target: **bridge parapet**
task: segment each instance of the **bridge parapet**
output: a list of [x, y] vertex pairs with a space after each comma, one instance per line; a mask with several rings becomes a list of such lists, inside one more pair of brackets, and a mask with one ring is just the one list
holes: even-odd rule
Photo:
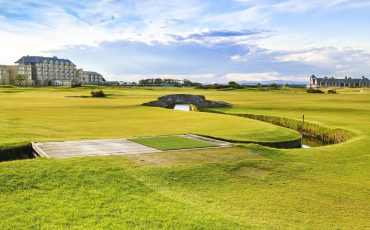
[[167, 108], [171, 109], [177, 104], [190, 104], [194, 105], [198, 108], [221, 107], [230, 107], [233, 105], [227, 102], [219, 101], [206, 100], [205, 96], [201, 95], [181, 94], [171, 94], [173, 95], [168, 95], [160, 97], [155, 101], [148, 102], [143, 104], [145, 106], [149, 106]]

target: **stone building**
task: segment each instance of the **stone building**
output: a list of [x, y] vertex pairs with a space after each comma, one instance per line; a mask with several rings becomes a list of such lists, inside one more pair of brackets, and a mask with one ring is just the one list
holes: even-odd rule
[[17, 70], [16, 66], [8, 65], [0, 65], [0, 85], [14, 85], [17, 72]]
[[87, 85], [98, 85], [103, 83], [106, 82], [106, 81], [102, 75], [96, 72], [90, 71], [85, 71], [82, 69], [78, 69], [77, 73], [77, 77], [76, 81], [82, 84]]
[[104, 78], [101, 74], [91, 71], [83, 71], [83, 69], [78, 69], [77, 71], [76, 65], [67, 59], [61, 59], [56, 57], [28, 56], [24, 56], [18, 60], [14, 66], [0, 65], [0, 85], [36, 86], [68, 86], [76, 83], [97, 85], [106, 82]]
[[62, 59], [55, 57], [28, 56], [24, 56], [16, 62], [18, 71], [17, 78], [18, 84], [28, 86], [49, 86], [70, 85], [74, 80], [76, 76], [76, 67], [70, 60], [66, 59]]
[[0, 65], [0, 85], [9, 85], [9, 72], [5, 65]]
[[342, 88], [346, 87], [357, 88], [366, 88], [370, 87], [370, 81], [369, 79], [364, 77], [360, 78], [351, 78], [346, 77], [343, 79], [339, 79], [332, 77], [330, 78], [326, 77], [322, 78], [318, 78], [313, 75], [310, 79], [310, 87], [315, 88], [327, 87], [336, 88]]

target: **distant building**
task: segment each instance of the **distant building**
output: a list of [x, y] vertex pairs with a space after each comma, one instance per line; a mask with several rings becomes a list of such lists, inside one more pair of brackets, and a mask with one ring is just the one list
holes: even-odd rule
[[0, 85], [9, 85], [9, 72], [5, 65], [0, 65]]
[[0, 85], [12, 85], [14, 84], [17, 72], [16, 66], [8, 65], [0, 65]]
[[18, 64], [18, 72], [17, 76], [18, 84], [28, 86], [51, 86], [70, 85], [76, 76], [76, 67], [70, 60], [66, 59], [62, 59], [55, 57], [28, 56], [24, 56], [15, 63]]
[[102, 84], [106, 81], [102, 75], [96, 72], [90, 71], [85, 71], [82, 69], [78, 69], [77, 74], [77, 82], [87, 85], [97, 85]]
[[346, 77], [343, 79], [337, 79], [333, 77], [330, 78], [326, 77], [322, 78], [318, 78], [314, 76], [311, 76], [310, 81], [310, 87], [315, 88], [327, 87], [338, 88], [350, 87], [353, 88], [361, 88], [370, 87], [370, 81], [369, 79], [364, 77], [360, 78], [350, 78]]
[[56, 57], [28, 56], [24, 56], [16, 62], [16, 65], [12, 66], [0, 65], [0, 85], [38, 86], [68, 86], [75, 83], [88, 84], [100, 84], [106, 81], [101, 74], [91, 71], [83, 71], [83, 69], [77, 70], [76, 65], [68, 59], [63, 59]]

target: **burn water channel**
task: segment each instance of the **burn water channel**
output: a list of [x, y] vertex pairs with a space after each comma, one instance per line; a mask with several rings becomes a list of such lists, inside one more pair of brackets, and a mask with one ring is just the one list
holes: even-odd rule
[[[328, 145], [332, 143], [328, 143], [316, 137], [308, 135], [302, 134], [301, 144], [302, 142], [301, 148], [307, 149], [308, 148], [318, 147]], [[174, 110], [187, 111], [194, 111], [194, 110], [191, 104], [175, 104], [173, 108]]]

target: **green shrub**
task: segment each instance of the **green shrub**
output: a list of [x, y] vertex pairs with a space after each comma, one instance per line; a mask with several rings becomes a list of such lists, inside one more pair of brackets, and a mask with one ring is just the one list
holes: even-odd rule
[[271, 88], [275, 89], [279, 88], [279, 85], [275, 83], [271, 83], [269, 86], [269, 88]]
[[102, 91], [104, 90], [100, 90], [98, 91], [91, 91], [91, 97], [97, 97], [101, 98], [106, 97], [106, 94]]
[[308, 90], [307, 88], [307, 93], [325, 93], [319, 89], [309, 88]]
[[73, 83], [71, 86], [71, 88], [77, 88], [82, 86], [81, 83]]
[[235, 82], [231, 82], [227, 85], [221, 84], [202, 85], [200, 85], [194, 88], [199, 89], [215, 89], [219, 90], [230, 89], [242, 89], [245, 87], [241, 85], [240, 85]]
[[329, 94], [338, 94], [336, 90], [335, 89], [331, 89], [326, 92]]
[[228, 84], [229, 87], [233, 89], [241, 89], [244, 87], [242, 86], [236, 82], [234, 81], [230, 81]]

